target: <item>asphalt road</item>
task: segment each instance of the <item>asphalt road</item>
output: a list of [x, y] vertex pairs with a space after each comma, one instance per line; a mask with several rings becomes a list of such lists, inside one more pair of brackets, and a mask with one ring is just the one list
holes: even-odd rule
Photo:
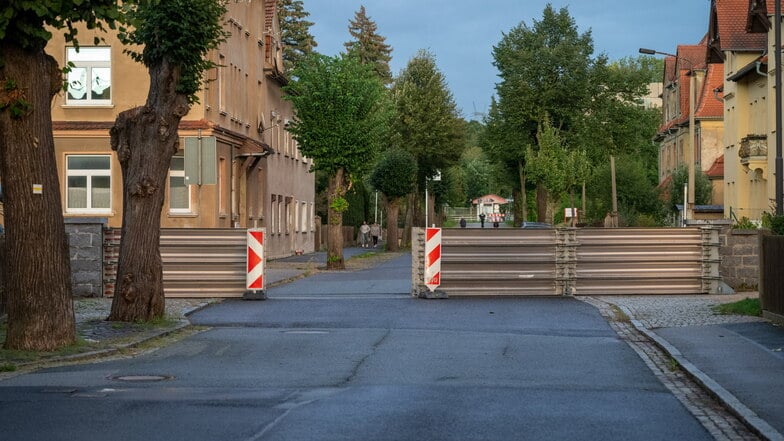
[[[228, 301], [191, 315], [192, 322], [212, 329], [138, 358], [45, 370], [0, 382], [0, 437], [11, 440], [301, 440], [703, 440], [712, 439], [693, 416], [659, 382], [632, 349], [620, 340], [592, 306], [573, 299], [554, 298], [421, 300], [409, 298], [410, 259], [406, 256], [370, 270], [346, 273], [322, 273], [269, 291], [270, 300], [259, 302]], [[162, 381], [121, 382], [117, 376], [166, 376]]]

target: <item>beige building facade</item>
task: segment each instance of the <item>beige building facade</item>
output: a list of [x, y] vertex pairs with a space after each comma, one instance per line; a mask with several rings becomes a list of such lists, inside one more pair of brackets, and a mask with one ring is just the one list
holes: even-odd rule
[[725, 196], [724, 217], [736, 221], [747, 218], [753, 221], [760, 221], [764, 213], [772, 213], [775, 209], [775, 147], [771, 147], [775, 141], [775, 106], [772, 70], [768, 73], [767, 53], [773, 53], [773, 34], [764, 22], [772, 15], [773, 2], [751, 2], [747, 0], [713, 0], [711, 4], [710, 29], [710, 42], [707, 53], [709, 62], [723, 64], [725, 76], [723, 83], [725, 134], [724, 139], [725, 165]]
[[[294, 115], [290, 103], [282, 99], [286, 78], [283, 69], [280, 33], [274, 0], [229, 3], [225, 26], [231, 35], [210, 56], [217, 67], [207, 73], [209, 82], [179, 126], [180, 149], [173, 158], [166, 187], [166, 198], [161, 217], [161, 227], [169, 228], [267, 228], [265, 250], [269, 259], [314, 250], [314, 210], [315, 186], [311, 160], [300, 153], [295, 141], [285, 127]], [[81, 45], [78, 52], [57, 35], [46, 48], [61, 66], [71, 61], [75, 66], [68, 75], [68, 90], [57, 96], [52, 105], [53, 126], [65, 217], [104, 217], [110, 226], [119, 227], [122, 223], [122, 179], [120, 166], [110, 146], [109, 131], [119, 113], [144, 104], [149, 84], [146, 68], [123, 53], [123, 47], [113, 34], [103, 34], [105, 41], [96, 46], [86, 46], [94, 40], [90, 31], [83, 29], [79, 33]]]

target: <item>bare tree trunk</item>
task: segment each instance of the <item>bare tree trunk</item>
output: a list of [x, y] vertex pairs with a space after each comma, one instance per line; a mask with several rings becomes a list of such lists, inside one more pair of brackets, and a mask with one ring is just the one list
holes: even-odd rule
[[109, 321], [144, 321], [164, 317], [165, 307], [160, 250], [160, 220], [165, 194], [167, 176], [172, 157], [178, 149], [178, 126], [181, 119], [189, 110], [187, 96], [175, 91], [180, 75], [179, 69], [166, 62], [150, 69], [150, 88], [145, 106], [132, 109], [120, 113], [111, 131], [111, 146], [116, 152], [121, 166], [123, 179], [123, 212], [122, 233], [115, 290]]
[[387, 238], [386, 247], [387, 251], [399, 251], [398, 236], [398, 222], [400, 198], [392, 198], [388, 200], [387, 209]]
[[536, 188], [537, 206], [537, 222], [548, 222], [547, 210], [548, 212], [548, 192], [542, 183], [538, 183]]
[[528, 213], [527, 201], [526, 182], [526, 177], [522, 161], [518, 161], [518, 172], [520, 184], [520, 216], [519, 224], [516, 220], [516, 224], [519, 226], [522, 226], [523, 222], [527, 221]]
[[19, 350], [50, 351], [75, 342], [75, 323], [72, 300], [69, 246], [65, 232], [51, 121], [51, 100], [62, 87], [62, 75], [54, 59], [41, 50], [26, 51], [4, 43], [0, 48], [0, 56], [3, 60], [0, 70], [0, 80], [4, 84], [0, 91], [0, 171], [5, 201], [6, 255], [11, 257], [2, 261], [7, 299], [8, 323], [5, 348]]
[[404, 230], [403, 234], [402, 241], [404, 247], [411, 242], [412, 230], [414, 223], [415, 199], [416, 189], [413, 193], [409, 194], [407, 198], [406, 211], [406, 216], [404, 224]]
[[338, 198], [344, 198], [346, 192], [345, 181], [345, 169], [339, 168], [335, 175], [329, 178], [328, 191], [328, 225], [327, 248], [327, 269], [345, 269], [345, 262], [343, 254], [342, 211], [338, 211], [333, 208], [333, 202]]

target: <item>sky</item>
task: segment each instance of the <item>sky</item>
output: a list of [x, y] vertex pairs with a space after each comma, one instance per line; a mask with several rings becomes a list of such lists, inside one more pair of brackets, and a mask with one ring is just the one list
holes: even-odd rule
[[487, 112], [498, 81], [497, 71], [493, 65], [492, 51], [504, 34], [522, 23], [530, 27], [534, 20], [540, 21], [545, 7], [549, 2], [557, 10], [566, 6], [580, 33], [591, 31], [594, 43], [595, 54], [604, 53], [612, 60], [639, 56], [638, 49], [643, 47], [673, 54], [679, 44], [697, 44], [706, 33], [710, 10], [710, 0], [627, 0], [623, 1], [591, 0], [552, 1], [528, 0], [303, 0], [304, 9], [310, 13], [311, 31], [318, 43], [317, 52], [332, 56], [344, 51], [343, 43], [350, 40], [348, 25], [361, 5], [365, 5], [366, 13], [378, 26], [378, 32], [393, 49], [391, 67], [393, 74], [397, 75], [420, 49], [426, 49], [435, 56], [438, 69], [444, 74], [459, 110], [466, 119], [479, 119]]

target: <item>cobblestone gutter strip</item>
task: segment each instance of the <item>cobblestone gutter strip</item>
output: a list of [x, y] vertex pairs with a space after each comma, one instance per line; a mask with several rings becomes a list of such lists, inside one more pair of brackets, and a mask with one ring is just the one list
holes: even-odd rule
[[767, 438], [730, 411], [710, 393], [699, 384], [685, 371], [677, 363], [681, 361], [670, 356], [658, 346], [653, 339], [634, 324], [628, 313], [614, 305], [598, 299], [588, 297], [580, 299], [596, 307], [621, 339], [627, 343], [641, 358], [667, 389], [676, 397], [717, 441], [748, 441], [764, 439], [778, 440], [780, 438]]

